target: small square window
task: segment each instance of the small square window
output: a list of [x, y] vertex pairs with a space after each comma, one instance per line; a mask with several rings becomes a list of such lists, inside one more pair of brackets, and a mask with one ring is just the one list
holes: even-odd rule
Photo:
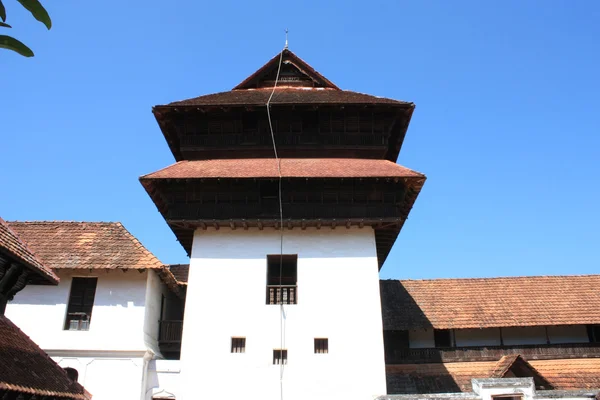
[[273, 363], [274, 365], [287, 364], [287, 350], [283, 349], [274, 349], [273, 352]]
[[314, 353], [317, 354], [327, 354], [328, 352], [328, 339], [326, 338], [315, 338], [314, 341]]
[[244, 337], [232, 337], [231, 340], [231, 353], [245, 353], [246, 338]]

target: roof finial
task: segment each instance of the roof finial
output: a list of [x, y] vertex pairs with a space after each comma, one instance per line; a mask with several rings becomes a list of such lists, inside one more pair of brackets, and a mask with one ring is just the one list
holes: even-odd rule
[[288, 49], [288, 33], [289, 31], [286, 27], [285, 31], [286, 37], [284, 49]]

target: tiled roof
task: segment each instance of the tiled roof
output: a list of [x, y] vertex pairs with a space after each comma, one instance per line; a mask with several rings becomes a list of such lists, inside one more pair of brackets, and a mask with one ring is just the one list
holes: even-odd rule
[[[288, 178], [367, 178], [372, 177], [384, 178], [407, 177], [424, 178], [424, 175], [387, 160], [359, 159], [280, 159], [282, 176]], [[268, 159], [225, 159], [211, 160], [181, 161], [156, 172], [141, 177], [141, 179], [190, 178], [273, 178], [278, 177], [277, 161], [273, 158]]]
[[167, 266], [177, 281], [178, 284], [183, 285], [187, 285], [189, 272], [189, 264], [173, 264]]
[[[271, 100], [271, 104], [317, 104], [324, 105], [333, 104], [382, 105], [413, 107], [413, 103], [381, 97], [350, 91], [326, 88], [282, 87], [277, 87]], [[272, 88], [259, 88], [253, 89], [234, 90], [205, 95], [190, 99], [170, 103], [165, 107], [184, 106], [237, 106], [246, 105], [265, 106], [272, 92]], [[157, 106], [159, 109], [166, 106]]]
[[62, 397], [74, 399], [90, 399], [91, 395], [79, 384], [69, 379], [66, 372], [59, 366], [26, 335], [5, 316], [0, 316], [0, 391], [5, 390], [38, 395], [39, 396]]
[[59, 221], [47, 222], [35, 221], [33, 222], [9, 222], [9, 226], [23, 238], [45, 264], [54, 269], [68, 268], [73, 269], [83, 268], [88, 269], [159, 269], [163, 267], [161, 262], [118, 222], [71, 222]]
[[591, 389], [600, 389], [600, 358], [583, 358], [579, 359], [565, 359], [543, 360], [532, 360], [528, 362], [553, 385], [555, 389], [560, 390]]
[[425, 328], [450, 329], [583, 324], [600, 324], [600, 275], [588, 275], [586, 276], [545, 276], [500, 278], [381, 281], [381, 291], [384, 329], [414, 329]]
[[280, 64], [285, 68], [289, 67], [291, 73], [297, 78], [287, 81], [282, 75], [271, 99], [271, 104], [348, 104], [367, 105], [371, 104], [414, 107], [413, 103], [385, 98], [349, 91], [342, 90], [289, 50], [285, 49], [270, 60], [263, 66], [230, 91], [206, 95], [171, 103], [166, 106], [158, 106], [156, 108], [180, 106], [208, 106], [265, 105], [269, 99], [273, 90], [275, 76]]
[[[471, 378], [489, 378], [500, 377], [497, 372], [502, 369], [500, 365], [504, 360], [499, 361], [463, 362], [424, 364], [403, 364], [386, 366], [388, 393], [395, 394], [466, 392], [471, 392]], [[560, 390], [600, 389], [600, 358], [580, 359], [531, 360], [527, 362], [540, 376], [552, 385], [553, 389]]]
[[0, 252], [3, 252], [17, 262], [22, 264], [45, 278], [46, 281], [54, 284], [58, 283], [59, 279], [50, 269], [44, 265], [27, 245], [11, 227], [0, 217]]

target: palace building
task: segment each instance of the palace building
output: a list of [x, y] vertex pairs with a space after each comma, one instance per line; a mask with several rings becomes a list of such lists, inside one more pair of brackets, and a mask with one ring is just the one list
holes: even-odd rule
[[396, 164], [415, 107], [413, 103], [342, 90], [286, 48], [231, 90], [153, 107], [153, 112], [176, 163], [139, 178], [142, 185], [190, 258], [187, 265], [164, 265], [118, 222], [8, 222], [28, 247], [60, 280], [57, 286], [28, 286], [7, 307], [7, 314], [60, 366], [77, 372], [76, 380], [97, 400], [238, 398], [274, 400], [333, 399], [437, 399], [500, 400], [593, 399], [600, 394], [600, 276], [525, 277], [479, 279], [379, 280], [379, 274], [393, 245], [402, 246], [401, 230], [425, 182], [424, 174]]

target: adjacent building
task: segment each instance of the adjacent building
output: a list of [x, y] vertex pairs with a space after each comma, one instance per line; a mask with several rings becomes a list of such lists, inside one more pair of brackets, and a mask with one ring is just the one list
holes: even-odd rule
[[[27, 285], [57, 285], [60, 279], [35, 256], [29, 248], [1, 217], [0, 219], [0, 397], [4, 400], [30, 400], [41, 399], [54, 400], [65, 399], [88, 400], [92, 397], [78, 382], [74, 371], [62, 368], [58, 365], [11, 321], [4, 314], [6, 302], [14, 299], [15, 295]], [[43, 331], [45, 326], [37, 325], [35, 330]]]
[[28, 246], [60, 279], [58, 286], [29, 286], [7, 306], [6, 314], [20, 327], [63, 368], [69, 368], [77, 372], [78, 380], [97, 399], [141, 399], [147, 380], [150, 360], [171, 355], [161, 353], [158, 339], [161, 319], [181, 319], [183, 310], [183, 290], [166, 267], [119, 223], [73, 222], [9, 222], [10, 228], [16, 232]]

